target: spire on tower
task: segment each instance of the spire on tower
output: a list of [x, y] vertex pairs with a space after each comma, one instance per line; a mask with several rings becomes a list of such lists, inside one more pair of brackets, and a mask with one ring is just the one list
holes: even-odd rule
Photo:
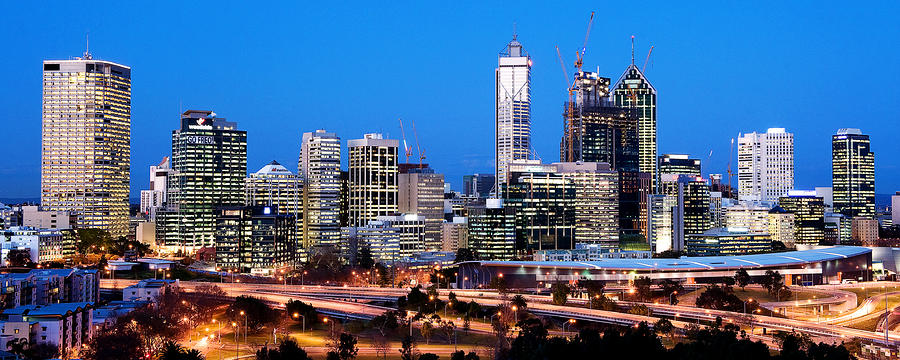
[[633, 66], [635, 62], [634, 59], [634, 40], [635, 36], [633, 34], [631, 37], [631, 63]]
[[89, 31], [86, 35], [86, 49], [83, 55], [83, 59], [86, 60], [91, 60], [92, 58], [92, 56], [89, 51]]
[[513, 40], [515, 41], [517, 38], [517, 25], [515, 21], [513, 24]]

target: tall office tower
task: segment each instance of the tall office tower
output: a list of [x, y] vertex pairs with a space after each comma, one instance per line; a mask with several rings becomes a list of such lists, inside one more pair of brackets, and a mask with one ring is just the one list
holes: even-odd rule
[[157, 211], [164, 208], [167, 200], [168, 182], [172, 172], [170, 158], [166, 155], [159, 164], [150, 167], [150, 177], [149, 190], [141, 190], [140, 197], [140, 210], [151, 222], [155, 221]]
[[871, 218], [875, 216], [875, 185], [874, 154], [870, 149], [869, 135], [863, 135], [859, 129], [839, 129], [836, 135], [832, 136], [832, 182], [834, 211], [842, 214], [851, 219], [859, 216]]
[[725, 227], [725, 208], [723, 205], [723, 198], [721, 192], [714, 191], [710, 191], [710, 224], [711, 228]]
[[365, 134], [363, 139], [348, 140], [349, 154], [349, 226], [364, 226], [371, 220], [376, 220], [378, 216], [388, 216], [395, 215], [399, 211], [398, 178], [398, 140], [392, 139], [384, 139], [381, 133]]
[[295, 231], [296, 230], [295, 219], [292, 214], [287, 214], [273, 206], [235, 206], [231, 207], [222, 207], [215, 209], [215, 231], [216, 267], [259, 275], [273, 276], [279, 268], [298, 266], [298, 252]]
[[130, 175], [131, 72], [129, 67], [111, 62], [92, 59], [91, 53], [85, 52], [84, 57], [73, 60], [43, 60], [42, 141], [41, 166], [41, 208], [50, 211], [70, 211], [77, 215], [77, 227], [108, 230], [114, 239], [128, 234]]
[[529, 159], [531, 148], [531, 70], [532, 62], [515, 35], [499, 55], [498, 66], [495, 71], [495, 125], [496, 145], [495, 172], [496, 172], [494, 190], [499, 193], [500, 185], [507, 181], [508, 164], [513, 161]]
[[701, 161], [698, 159], [693, 159], [689, 158], [689, 155], [681, 154], [665, 154], [658, 157], [658, 171], [660, 175], [665, 174], [684, 174], [698, 177], [702, 176], [701, 169]]
[[638, 126], [639, 171], [652, 174], [652, 188], [656, 188], [657, 174], [657, 92], [650, 82], [632, 61], [623, 74], [612, 88], [615, 106], [636, 110], [637, 114]]
[[793, 134], [786, 132], [784, 128], [770, 128], [764, 133], [747, 133], [738, 138], [738, 172], [739, 200], [745, 201], [775, 201], [786, 194], [794, 188], [794, 149]]
[[824, 209], [824, 203], [822, 198], [815, 196], [815, 191], [807, 191], [791, 190], [786, 197], [778, 198], [779, 205], [787, 212], [794, 214], [794, 238], [795, 244], [802, 245], [818, 245], [824, 240], [825, 234]]
[[681, 175], [665, 174], [660, 176], [660, 189], [662, 194], [674, 196], [678, 196], [682, 201], [684, 225], [684, 234], [700, 234], [711, 228], [710, 205], [710, 196], [709, 187], [706, 181], [701, 178], [688, 175]]
[[398, 174], [399, 196], [399, 209], [400, 213], [417, 214], [424, 217], [425, 225], [425, 251], [441, 251], [441, 225], [444, 219], [444, 175], [435, 173], [433, 169], [425, 167], [419, 168], [407, 169], [407, 172]]
[[462, 193], [466, 196], [482, 198], [486, 198], [490, 195], [493, 188], [495, 186], [496, 180], [495, 174], [475, 174], [471, 175], [463, 175], [463, 189]]
[[341, 142], [339, 137], [324, 130], [315, 131], [302, 134], [300, 155], [298, 163], [298, 176], [304, 180], [302, 230], [303, 237], [301, 242], [304, 248], [319, 245], [338, 246], [340, 241], [341, 160]]
[[680, 251], [684, 249], [684, 211], [682, 195], [674, 195], [652, 194], [648, 196], [647, 215], [648, 220], [647, 239], [653, 252], [658, 253], [669, 250]]
[[575, 209], [575, 231], [574, 240], [575, 244], [590, 244], [599, 245], [603, 249], [618, 249], [619, 234], [618, 229], [618, 173], [610, 168], [608, 163], [578, 163], [555, 163], [557, 173], [570, 180], [575, 187], [574, 205]]
[[177, 251], [192, 252], [202, 247], [215, 246], [216, 208], [230, 206], [244, 206], [244, 182], [247, 175], [247, 132], [237, 129], [237, 124], [218, 117], [211, 111], [188, 110], [181, 115], [181, 128], [172, 132], [172, 174], [169, 181], [167, 209], [157, 211], [157, 241], [163, 245], [165, 251]]
[[276, 161], [272, 161], [256, 172], [249, 175], [245, 180], [245, 202], [246, 206], [267, 207], [277, 210], [278, 214], [291, 215], [295, 228], [293, 241], [297, 243], [293, 246], [299, 251], [306, 250], [306, 245], [302, 242], [303, 220], [303, 189], [304, 183], [302, 178], [294, 174]]
[[474, 207], [469, 209], [468, 226], [468, 248], [477, 254], [479, 259], [490, 260], [512, 260], [516, 253], [516, 221], [515, 210], [504, 206], [502, 199], [487, 199], [485, 206]]
[[340, 171], [340, 208], [339, 213], [340, 223], [341, 227], [345, 227], [349, 226], [349, 204], [350, 190], [349, 171]]

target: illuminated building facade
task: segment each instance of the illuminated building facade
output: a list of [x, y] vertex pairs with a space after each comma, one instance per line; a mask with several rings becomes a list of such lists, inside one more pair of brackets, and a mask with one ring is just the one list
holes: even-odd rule
[[380, 216], [392, 216], [399, 212], [398, 159], [398, 140], [392, 139], [384, 139], [381, 133], [365, 134], [363, 139], [348, 140], [349, 157], [349, 226], [365, 226], [370, 220], [376, 220]]
[[834, 211], [851, 219], [859, 216], [873, 218], [875, 214], [875, 187], [874, 154], [871, 150], [869, 136], [862, 134], [859, 129], [840, 129], [832, 138], [832, 186]]
[[274, 275], [277, 269], [287, 267], [295, 267], [299, 258], [295, 233], [296, 228], [294, 215], [285, 214], [274, 206], [238, 206], [234, 207], [220, 207], [215, 210], [215, 233], [216, 267], [259, 275]]
[[698, 177], [702, 176], [701, 169], [701, 161], [698, 159], [691, 159], [688, 155], [682, 154], [665, 154], [658, 157], [658, 170], [659, 174], [684, 174]]
[[298, 163], [298, 176], [304, 181], [302, 229], [302, 243], [305, 249], [317, 245], [338, 246], [340, 239], [340, 204], [342, 192], [341, 173], [341, 139], [336, 135], [320, 129], [313, 132], [307, 132], [302, 135], [300, 156]]
[[476, 253], [479, 259], [492, 260], [511, 260], [515, 258], [516, 250], [516, 221], [515, 210], [504, 206], [501, 199], [487, 199], [486, 206], [470, 208], [468, 212], [468, 248]]
[[785, 195], [794, 188], [794, 147], [793, 134], [786, 132], [784, 128], [770, 128], [764, 133], [748, 133], [738, 137], [738, 173], [739, 199], [743, 201], [775, 201], [780, 197]]
[[496, 137], [495, 148], [496, 155], [495, 164], [497, 184], [495, 188], [500, 189], [499, 185], [507, 181], [508, 164], [517, 160], [528, 160], [531, 150], [531, 72], [532, 62], [515, 35], [498, 57], [498, 66], [495, 71], [495, 132]]
[[188, 110], [181, 115], [181, 128], [172, 132], [172, 174], [169, 181], [167, 210], [157, 212], [157, 241], [164, 247], [164, 251], [183, 251], [189, 253], [203, 247], [215, 247], [216, 208], [230, 206], [244, 206], [244, 184], [247, 173], [247, 132], [237, 129], [237, 124], [218, 117], [211, 111]]
[[740, 228], [715, 228], [706, 231], [700, 234], [690, 234], [686, 235], [686, 252], [691, 256], [720, 256], [743, 255], [766, 253], [772, 251], [772, 243], [770, 235], [766, 233], [751, 232], [746, 229]]
[[50, 211], [70, 211], [77, 216], [76, 225], [80, 228], [95, 228], [109, 231], [113, 238], [128, 235], [128, 225], [130, 180], [131, 68], [107, 61], [94, 60], [87, 51], [83, 57], [76, 60], [45, 60], [43, 64], [41, 179], [41, 208]]
[[637, 114], [638, 129], [637, 129], [639, 160], [638, 171], [652, 174], [651, 178], [653, 182], [650, 187], [655, 188], [655, 182], [657, 178], [657, 91], [638, 67], [631, 63], [613, 87], [614, 104], [618, 107], [634, 110]]
[[442, 246], [441, 231], [441, 225], [444, 220], [444, 174], [436, 174], [433, 169], [427, 167], [410, 169], [398, 175], [399, 193], [399, 209], [400, 213], [417, 214], [425, 218], [425, 251], [440, 251]]
[[249, 175], [245, 180], [245, 206], [268, 206], [277, 210], [279, 214], [290, 215], [294, 221], [295, 229], [293, 234], [296, 238], [292, 240], [299, 241], [298, 251], [302, 251], [307, 246], [299, 239], [303, 239], [303, 183], [302, 179], [274, 160], [256, 172]]
[[779, 198], [779, 205], [787, 212], [794, 214], [794, 243], [800, 245], [819, 245], [825, 238], [824, 202], [822, 198], [815, 196], [815, 191], [805, 191], [793, 190], [788, 193], [788, 196]]

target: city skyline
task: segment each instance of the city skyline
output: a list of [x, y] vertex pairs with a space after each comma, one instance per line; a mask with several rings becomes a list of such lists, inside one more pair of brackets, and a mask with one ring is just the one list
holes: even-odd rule
[[[169, 154], [170, 133], [182, 109], [216, 109], [248, 130], [248, 169], [256, 169], [274, 160], [289, 166], [298, 154], [300, 134], [323, 128], [345, 139], [358, 138], [369, 132], [383, 132], [388, 138], [399, 139], [396, 117], [416, 120], [420, 141], [429, 154], [428, 163], [459, 191], [464, 174], [493, 172], [493, 110], [491, 70], [496, 66], [496, 53], [511, 37], [515, 21], [519, 39], [534, 59], [532, 138], [536, 152], [547, 163], [558, 161], [560, 105], [565, 99], [565, 86], [552, 44], [559, 44], [570, 76], [574, 50], [580, 46], [590, 8], [536, 15], [510, 14], [508, 18], [466, 18], [462, 11], [447, 13], [440, 21], [494, 22], [482, 32], [460, 27], [419, 26], [426, 34], [406, 35], [398, 22], [384, 29], [362, 14], [350, 14], [361, 21], [354, 29], [375, 28], [375, 33], [364, 35], [370, 43], [345, 55], [337, 46], [303, 38], [304, 47], [270, 42], [253, 43], [257, 37], [285, 26], [266, 24], [260, 30], [222, 29], [222, 33], [204, 33], [212, 42], [190, 53], [215, 55], [201, 60], [178, 56], [180, 68], [165, 76], [159, 76], [172, 62], [152, 53], [177, 54], [200, 35], [165, 33], [167, 41], [136, 45], [118, 37], [133, 33], [146, 40], [174, 21], [164, 18], [147, 29], [127, 28], [123, 35], [110, 30], [120, 23], [109, 19], [99, 22], [59, 19], [61, 27], [35, 33], [24, 31], [22, 38], [8, 40], [19, 51], [1, 61], [37, 69], [42, 60], [78, 56], [83, 50], [83, 35], [90, 30], [94, 58], [120, 63], [133, 68], [134, 111], [132, 117], [131, 199], [147, 186], [148, 168]], [[839, 128], [858, 128], [871, 135], [873, 152], [883, 154], [876, 163], [876, 194], [891, 194], [898, 186], [898, 164], [891, 154], [889, 135], [899, 126], [890, 121], [868, 121], [897, 117], [889, 112], [898, 100], [887, 91], [849, 96], [884, 105], [875, 109], [848, 106], [853, 100], [833, 102], [834, 93], [850, 81], [874, 81], [861, 76], [876, 51], [888, 51], [887, 56], [878, 55], [878, 63], [890, 63], [897, 53], [864, 44], [895, 36], [899, 30], [871, 21], [842, 28], [843, 34], [827, 32], [797, 49], [783, 49], [791, 40], [779, 38], [774, 29], [762, 29], [762, 34], [745, 34], [736, 28], [716, 36], [685, 31], [670, 35], [664, 33], [678, 25], [652, 26], [647, 23], [613, 26], [617, 31], [593, 33], [588, 45], [584, 68], [615, 79], [630, 62], [630, 35], [637, 35], [636, 62], [641, 66], [650, 42], [656, 47], [646, 73], [659, 92], [659, 153], [684, 153], [703, 161], [704, 174], [725, 172], [729, 141], [740, 132], [758, 131], [770, 127], [784, 127], [795, 134], [796, 188], [806, 189], [830, 185], [830, 136]], [[39, 198], [40, 110], [40, 77], [37, 70], [10, 74], [8, 90], [0, 104], [7, 110], [8, 131], [22, 135], [8, 138], [7, 145], [20, 150], [22, 156], [6, 160], [0, 168], [0, 198]], [[411, 81], [422, 81], [405, 60], [373, 59], [371, 63], [345, 60], [372, 46], [385, 46], [391, 33], [408, 41], [390, 45], [391, 52], [403, 54], [433, 36], [440, 35], [440, 47], [424, 46], [417, 54], [417, 69], [453, 64], [452, 76], [436, 78], [445, 85], [410, 93]], [[223, 56], [238, 48], [223, 42], [237, 35], [237, 44], [251, 45], [256, 52], [273, 54], [260, 60], [277, 69], [278, 60], [300, 58], [305, 69], [278, 81], [305, 82], [264, 92], [282, 71], [252, 70], [247, 66], [224, 73], [223, 69], [249, 63], [248, 55]], [[319, 70], [345, 68], [367, 75], [357, 106], [335, 110], [347, 97], [320, 99], [316, 93], [327, 93], [348, 75]], [[807, 24], [817, 21], [797, 8], [782, 8], [772, 27], [783, 30], [789, 26], [793, 41], [812, 38], [811, 31], [787, 23], [792, 15]], [[760, 59], [759, 54], [778, 49], [801, 59], [789, 72]], [[599, 10], [597, 20], [608, 27], [635, 18], [623, 8]], [[711, 9], [708, 19], [692, 19], [707, 25], [725, 21], [713, 18], [737, 9]], [[29, 25], [12, 18], [0, 28], [27, 30]], [[792, 98], [778, 92], [777, 79], [788, 79]], [[761, 14], [754, 10], [737, 18], [738, 22], [749, 22]], [[704, 85], [703, 96], [697, 96], [697, 84], [683, 83], [682, 75]], [[334, 35], [345, 41], [352, 38], [353, 29]], [[813, 12], [836, 15], [837, 9], [816, 8]], [[726, 34], [738, 37], [727, 45], [718, 44]], [[656, 9], [643, 16], [661, 18], [664, 9]], [[879, 78], [893, 78], [894, 69], [884, 69]], [[837, 59], [827, 55], [839, 50], [848, 52]], [[701, 124], [702, 129], [687, 131], [686, 124]], [[28, 38], [41, 46], [19, 46]], [[748, 101], [745, 97], [754, 93], [765, 98]], [[327, 63], [328, 56], [338, 58], [338, 66]], [[449, 54], [447, 59], [433, 60], [437, 53]], [[332, 73], [335, 78], [324, 78], [314, 72]], [[324, 30], [324, 24], [314, 23], [313, 29]], [[386, 65], [387, 74], [373, 73]], [[435, 113], [434, 108], [452, 108]]]

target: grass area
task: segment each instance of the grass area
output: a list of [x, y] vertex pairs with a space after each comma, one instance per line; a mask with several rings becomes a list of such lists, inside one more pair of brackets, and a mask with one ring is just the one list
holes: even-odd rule
[[874, 318], [869, 319], [853, 323], [848, 326], [855, 329], [870, 331], [875, 331], [875, 330], [880, 319], [878, 316]]
[[[764, 289], [760, 287], [753, 286], [749, 286], [742, 290], [740, 287], [734, 286], [733, 289], [735, 295], [742, 300], [752, 299], [759, 302], [774, 302], [778, 301]], [[705, 287], [700, 287], [695, 290], [687, 292], [681, 295], [678, 295], [678, 299], [681, 305], [694, 306], [696, 299], [705, 289]], [[801, 290], [796, 292], [792, 288], [792, 293], [789, 299], [782, 299], [782, 301], [801, 301], [813, 299], [820, 295], [814, 292]]]

